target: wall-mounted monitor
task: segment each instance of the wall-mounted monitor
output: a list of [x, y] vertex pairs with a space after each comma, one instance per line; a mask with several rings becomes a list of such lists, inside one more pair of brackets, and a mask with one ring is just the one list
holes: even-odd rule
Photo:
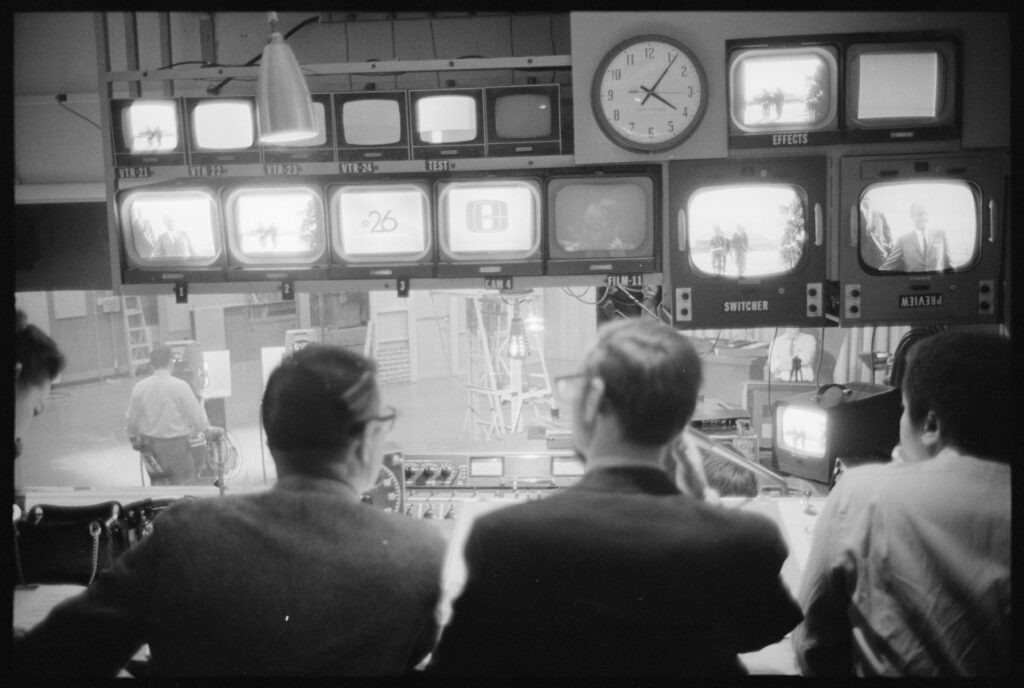
[[139, 187], [118, 192], [116, 205], [120, 230], [123, 277], [126, 283], [200, 281], [224, 281], [225, 252], [223, 248], [220, 215], [215, 191], [208, 187]]
[[335, 158], [334, 145], [334, 129], [332, 107], [332, 99], [330, 94], [313, 94], [311, 98], [317, 135], [309, 139], [271, 144], [262, 144], [265, 163], [333, 162]]
[[258, 140], [254, 97], [233, 97], [185, 98], [185, 104], [190, 154], [190, 165], [247, 164], [260, 162], [260, 152]]
[[550, 155], [561, 154], [559, 84], [534, 85], [493, 87], [485, 89], [487, 130], [487, 156]]
[[827, 324], [825, 219], [827, 164], [825, 157], [797, 157], [766, 160], [700, 160], [669, 163], [670, 269], [674, 306], [674, 325], [679, 329], [728, 327], [781, 326], [815, 327]]
[[427, 91], [409, 91], [411, 117], [412, 155], [416, 159], [437, 158], [483, 157], [485, 153], [484, 102], [483, 89], [443, 89]]
[[845, 120], [847, 141], [903, 141], [960, 138], [960, 57], [959, 42], [952, 38], [933, 40], [919, 40], [890, 36], [883, 39], [851, 42], [845, 51], [846, 101]]
[[850, 325], [927, 322], [993, 323], [1002, 320], [1002, 287], [1004, 271], [1005, 205], [1010, 163], [1005, 152], [966, 152], [949, 154], [846, 157], [841, 162], [841, 195], [839, 263], [841, 321]]
[[406, 91], [334, 93], [334, 101], [338, 156], [343, 161], [407, 160], [410, 156], [407, 96]]
[[727, 41], [728, 69], [729, 143], [732, 148], [825, 144], [839, 142], [839, 75], [836, 45], [791, 39]]
[[386, 183], [345, 184], [328, 187], [327, 193], [330, 212], [333, 254], [330, 276], [335, 279], [362, 278], [431, 277], [434, 273], [432, 211], [429, 186], [419, 181], [390, 180]]
[[329, 256], [323, 198], [319, 188], [311, 185], [283, 183], [276, 185], [254, 182], [223, 189], [221, 195], [224, 211], [228, 251], [227, 276], [230, 281], [247, 281], [261, 279], [327, 279]]
[[116, 99], [111, 101], [111, 123], [114, 152], [115, 166], [186, 165], [186, 149], [180, 100], [172, 98], [142, 98], [138, 99]]
[[547, 181], [547, 274], [629, 274], [661, 272], [661, 169], [658, 165], [602, 170], [581, 169], [554, 173]]
[[471, 276], [487, 277], [542, 274], [543, 268], [541, 245], [541, 189], [539, 180], [523, 177], [508, 177], [499, 179], [483, 178], [445, 180], [437, 183], [438, 277]]

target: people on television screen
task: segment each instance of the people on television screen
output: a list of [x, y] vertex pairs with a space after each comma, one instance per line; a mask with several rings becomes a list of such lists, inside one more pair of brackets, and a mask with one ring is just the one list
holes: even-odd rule
[[772, 343], [769, 358], [769, 367], [770, 379], [791, 382], [814, 382], [814, 367], [817, 357], [817, 341], [814, 335], [806, 333], [801, 333], [799, 328], [785, 328], [779, 336]]
[[713, 228], [714, 233], [710, 240], [710, 247], [712, 263], [712, 269], [715, 275], [724, 275], [726, 267], [726, 262], [729, 251], [729, 241], [725, 236], [720, 226], [716, 224]]
[[860, 207], [862, 215], [861, 226], [861, 257], [868, 266], [875, 268], [883, 265], [893, 249], [893, 242], [890, 228], [884, 213], [872, 208], [870, 196], [864, 195], [861, 201]]
[[174, 218], [168, 216], [164, 218], [164, 231], [158, 236], [153, 256], [157, 258], [187, 258], [192, 256], [193, 252], [190, 239], [186, 231], [177, 227]]
[[945, 231], [928, 226], [929, 218], [927, 211], [921, 203], [912, 203], [910, 209], [911, 221], [914, 229], [898, 237], [886, 260], [880, 265], [879, 270], [893, 270], [909, 272], [940, 271], [951, 269], [952, 263]]
[[738, 225], [729, 242], [729, 246], [733, 254], [739, 277], [743, 277], [745, 272], [747, 254], [749, 247], [749, 239], [744, 225]]

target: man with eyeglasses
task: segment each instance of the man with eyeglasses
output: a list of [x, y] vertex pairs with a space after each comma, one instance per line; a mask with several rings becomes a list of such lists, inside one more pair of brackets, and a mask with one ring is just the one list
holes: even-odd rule
[[361, 503], [361, 495], [375, 483], [381, 469], [384, 435], [396, 414], [382, 407], [373, 362], [339, 347], [312, 344], [286, 357], [268, 378], [262, 404], [262, 421], [277, 470], [277, 483], [266, 492], [178, 502], [160, 515], [152, 532], [78, 596], [60, 605], [13, 649], [18, 675], [113, 676], [147, 642], [150, 650], [149, 677], [168, 676], [399, 675], [411, 670], [430, 651], [438, 635], [435, 616], [445, 544], [436, 527]]
[[693, 413], [702, 377], [700, 359], [689, 339], [655, 320], [617, 320], [602, 327], [578, 374], [559, 379], [555, 387], [573, 418], [574, 444], [586, 467], [580, 482], [551, 497], [493, 511], [475, 521], [464, 550], [468, 578], [431, 661], [430, 671], [451, 676], [512, 676], [675, 677], [687, 675], [738, 675], [746, 672], [736, 654], [756, 650], [783, 638], [802, 618], [799, 609], [779, 578], [788, 551], [778, 527], [767, 517], [710, 504], [681, 493], [660, 463], [663, 450], [684, 428]]

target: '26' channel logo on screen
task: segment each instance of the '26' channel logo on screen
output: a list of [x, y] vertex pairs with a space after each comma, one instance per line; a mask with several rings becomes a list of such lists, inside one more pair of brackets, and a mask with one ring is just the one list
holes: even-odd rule
[[507, 202], [500, 200], [474, 200], [466, 204], [466, 225], [469, 232], [478, 233], [499, 233], [507, 230], [509, 219], [509, 206]]

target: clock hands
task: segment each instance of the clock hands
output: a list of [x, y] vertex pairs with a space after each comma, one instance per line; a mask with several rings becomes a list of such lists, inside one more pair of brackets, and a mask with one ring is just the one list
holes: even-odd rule
[[[679, 57], [677, 52], [672, 58], [666, 67], [650, 89], [648, 89], [641, 85], [641, 88], [647, 93], [641, 102], [641, 106], [645, 104], [649, 97], [653, 96], [658, 97], [655, 92], [658, 86], [665, 76], [675, 61]], [[664, 101], [663, 99], [658, 98]]]
[[641, 89], [647, 93], [643, 101], [641, 101], [641, 106], [645, 102], [647, 98], [652, 96], [659, 100], [668, 106], [675, 110], [679, 109], [666, 100], [661, 96], [654, 92], [654, 90], [641, 85]]

